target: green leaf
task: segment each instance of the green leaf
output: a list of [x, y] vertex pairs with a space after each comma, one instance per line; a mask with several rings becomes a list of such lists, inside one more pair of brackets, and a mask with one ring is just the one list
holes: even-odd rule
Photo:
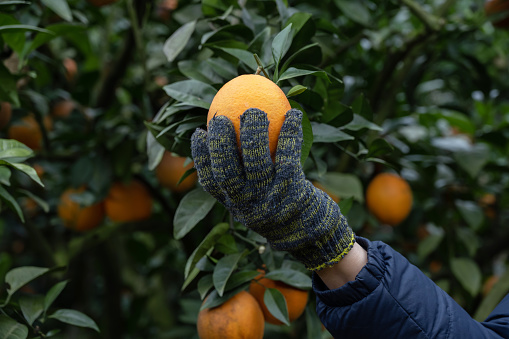
[[190, 79], [194, 79], [204, 83], [209, 84], [220, 83], [221, 79], [214, 71], [213, 67], [206, 63], [200, 61], [192, 60], [183, 60], [178, 62], [178, 67], [181, 73]]
[[[64, 37], [72, 38], [72, 34], [80, 34], [85, 31], [89, 27], [83, 24], [71, 23], [59, 23], [52, 25], [48, 26], [45, 28], [53, 34], [48, 34], [44, 32], [38, 33], [32, 41], [28, 49], [25, 49], [22, 56], [23, 58], [31, 52], [39, 47], [55, 38], [60, 37]], [[89, 41], [84, 39], [80, 35], [81, 41]]]
[[453, 258], [451, 261], [451, 269], [454, 275], [465, 289], [474, 297], [478, 294], [481, 287], [481, 283], [482, 275], [480, 270], [478, 266], [472, 259], [468, 258]]
[[[291, 23], [277, 34], [274, 39], [272, 43], [272, 53], [274, 61], [277, 69], [281, 60], [289, 49], [291, 45], [293, 37], [292, 30], [292, 25]], [[277, 81], [277, 79], [274, 80]]]
[[295, 12], [285, 23], [285, 27], [292, 25], [292, 29], [294, 33], [294, 37], [296, 36], [305, 25], [312, 17], [312, 13], [299, 12]]
[[357, 114], [354, 114], [353, 119], [353, 120], [342, 128], [354, 131], [358, 131], [364, 129], [368, 129], [376, 131], [382, 131], [381, 127], [367, 120], [361, 116]]
[[484, 217], [483, 211], [481, 207], [473, 201], [455, 200], [455, 204], [464, 220], [469, 225], [471, 229], [475, 230], [479, 230], [482, 224]]
[[345, 199], [341, 199], [338, 204], [339, 207], [342, 214], [346, 216], [350, 210], [352, 208], [354, 199], [352, 198], [349, 198]]
[[24, 325], [17, 322], [6, 315], [0, 314], [0, 338], [17, 339], [26, 339], [28, 336], [28, 328]]
[[391, 144], [384, 139], [380, 138], [376, 138], [378, 139], [373, 140], [369, 146], [367, 157], [367, 158], [374, 157], [386, 154], [391, 152], [395, 149], [394, 148]]
[[213, 272], [213, 282], [214, 286], [217, 291], [219, 296], [223, 296], [224, 291], [229, 278], [233, 272], [237, 267], [239, 260], [243, 257], [244, 253], [236, 253], [234, 254], [226, 255], [218, 261], [215, 268]]
[[342, 127], [346, 125], [353, 120], [353, 112], [352, 108], [336, 100], [334, 100], [329, 102], [323, 113], [322, 122], [333, 126], [334, 127]]
[[425, 258], [430, 254], [439, 246], [442, 241], [444, 237], [444, 233], [439, 233], [437, 234], [432, 234], [427, 237], [419, 243], [417, 250], [417, 255], [418, 253], [419, 258], [423, 259]]
[[0, 139], [0, 160], [4, 160], [10, 163], [18, 163], [23, 162], [28, 159], [34, 156], [34, 153], [32, 149], [20, 142], [16, 140], [10, 139]]
[[8, 167], [4, 166], [0, 166], [0, 184], [2, 184], [6, 186], [10, 186], [11, 171]]
[[12, 195], [2, 186], [0, 184], [0, 197], [4, 199], [9, 207], [11, 209], [16, 212], [18, 216], [24, 224], [25, 221], [23, 213], [19, 205]]
[[366, 8], [361, 2], [357, 1], [353, 2], [348, 0], [334, 0], [336, 5], [343, 13], [347, 17], [352, 20], [365, 26], [370, 26], [372, 21], [369, 11]]
[[322, 333], [322, 324], [318, 316], [314, 307], [313, 308], [309, 302], [306, 306], [305, 313], [306, 326], [307, 334], [307, 338], [323, 338]]
[[281, 81], [307, 75], [311, 75], [319, 77], [330, 82], [329, 78], [326, 72], [325, 71], [311, 70], [298, 69], [293, 67], [290, 67], [279, 77], [276, 83], [278, 83]]
[[187, 44], [193, 33], [195, 29], [196, 25], [196, 20], [186, 23], [178, 29], [168, 38], [164, 44], [163, 49], [164, 54], [167, 58], [168, 62], [173, 62], [178, 55], [180, 54]]
[[47, 293], [44, 299], [44, 311], [45, 313], [60, 294], [66, 286], [69, 280], [65, 280], [54, 285]]
[[22, 5], [27, 4], [27, 5], [31, 4], [31, 1], [25, 0], [4, 0], [0, 2], [0, 6], [15, 5]]
[[462, 227], [457, 230], [457, 233], [458, 237], [463, 243], [467, 249], [470, 256], [473, 257], [476, 253], [478, 249], [480, 246], [480, 241], [478, 237], [474, 232], [474, 231], [468, 228]]
[[230, 299], [238, 293], [246, 289], [245, 288], [244, 286], [241, 286], [229, 291], [227, 291], [222, 295], [224, 296], [219, 296], [217, 290], [213, 290], [207, 297], [207, 298], [202, 305], [200, 309], [201, 310], [205, 309], [206, 308], [211, 308], [216, 307], [222, 304]]
[[286, 301], [282, 293], [278, 290], [274, 288], [266, 288], [264, 295], [264, 302], [266, 306], [269, 311], [274, 317], [282, 322], [287, 325], [290, 325], [288, 311]]
[[311, 123], [313, 134], [313, 141], [317, 143], [330, 143], [350, 140], [354, 140], [355, 138], [347, 133], [343, 132], [338, 128], [336, 128], [327, 124], [313, 122]]
[[4, 160], [0, 160], [0, 165], [7, 165], [11, 167], [13, 167], [25, 173], [26, 174], [33, 180], [41, 186], [44, 187], [44, 185], [41, 181], [35, 170], [30, 166], [25, 164], [15, 163], [11, 163]]
[[217, 91], [214, 87], [199, 81], [195, 80], [185, 80], [168, 85], [163, 87], [166, 93], [171, 97], [187, 105], [209, 109], [211, 103]]
[[231, 290], [251, 281], [252, 280], [260, 274], [260, 273], [261, 272], [249, 270], [251, 271], [243, 271], [234, 273], [228, 280], [227, 284], [226, 285], [225, 290]]
[[59, 16], [65, 20], [68, 21], [72, 21], [72, 13], [70, 8], [67, 2], [67, 0], [42, 0], [42, 3], [53, 11]]
[[246, 50], [235, 48], [219, 47], [215, 47], [238, 59], [241, 61], [253, 71], [257, 70], [258, 65], [257, 64], [255, 59], [252, 53]]
[[361, 95], [357, 96], [351, 106], [352, 110], [357, 114], [370, 121], [373, 120], [373, 113], [370, 105], [367, 99], [365, 98], [364, 94], [359, 94]]
[[215, 246], [215, 249], [220, 252], [224, 254], [233, 254], [238, 252], [238, 248], [235, 241], [234, 237], [230, 234], [224, 234], [217, 242]]
[[[280, 70], [281, 73], [286, 71], [290, 65], [297, 57], [305, 52], [307, 53], [318, 54], [314, 52], [317, 50], [321, 50], [318, 43], [312, 43], [301, 48], [287, 58]], [[311, 50], [315, 48], [315, 51]], [[298, 14], [300, 13], [295, 13]]]
[[487, 146], [483, 144], [475, 144], [471, 150], [460, 151], [454, 152], [454, 158], [460, 167], [468, 173], [472, 178], [476, 178], [482, 169], [487, 163], [490, 157], [491, 152]]
[[89, 317], [81, 312], [75, 310], [69, 309], [61, 309], [49, 316], [49, 317], [60, 321], [64, 323], [80, 327], [90, 328], [100, 333], [100, 331], [97, 325], [94, 320]]
[[5, 278], [5, 282], [9, 285], [7, 289], [8, 296], [3, 306], [7, 304], [10, 298], [15, 292], [28, 283], [37, 278], [45, 274], [51, 270], [47, 268], [29, 266], [25, 266], [12, 269], [6, 274]]
[[19, 305], [24, 317], [30, 326], [40, 317], [44, 310], [43, 307], [44, 297], [39, 295], [27, 295], [19, 298]]
[[165, 150], [164, 146], [160, 144], [152, 133], [147, 133], [147, 138], [146, 142], [147, 146], [148, 166], [149, 170], [153, 171], [157, 166], [160, 162], [163, 156]]
[[499, 279], [494, 285], [491, 290], [488, 294], [482, 301], [475, 313], [474, 319], [481, 322], [485, 320], [502, 299], [508, 294], [509, 290], [509, 270], [506, 271]]
[[17, 24], [15, 25], [5, 25], [0, 27], [0, 34], [11, 33], [19, 32], [32, 31], [44, 33], [49, 34], [54, 34], [54, 33], [48, 30], [34, 26], [29, 25]]
[[265, 274], [265, 278], [284, 282], [285, 283], [296, 288], [303, 289], [311, 289], [312, 285], [310, 276], [298, 271], [290, 269], [276, 269]]
[[210, 58], [205, 61], [205, 63], [211, 66], [215, 73], [225, 79], [232, 79], [238, 75], [235, 66], [223, 59], [217, 58]]
[[344, 199], [352, 197], [359, 202], [363, 202], [364, 197], [362, 184], [358, 177], [352, 174], [329, 172], [324, 175], [320, 180], [325, 187], [338, 196], [342, 199]]
[[202, 300], [204, 299], [208, 292], [213, 286], [213, 281], [212, 274], [209, 274], [204, 276], [198, 281], [197, 288], [198, 291]]
[[288, 97], [295, 96], [299, 94], [300, 94], [306, 90], [307, 90], [307, 87], [300, 85], [296, 85], [290, 89], [286, 95]]
[[215, 226], [212, 229], [198, 246], [187, 260], [184, 273], [185, 273], [185, 278], [187, 278], [192, 269], [196, 266], [196, 264], [216, 243], [219, 238], [229, 230], [229, 225], [226, 223], [220, 223]]
[[174, 235], [175, 239], [181, 239], [196, 226], [198, 222], [204, 218], [210, 211], [213, 207], [216, 201], [210, 194], [206, 192], [200, 187], [199, 187], [186, 194], [180, 202], [175, 213], [174, 220]]

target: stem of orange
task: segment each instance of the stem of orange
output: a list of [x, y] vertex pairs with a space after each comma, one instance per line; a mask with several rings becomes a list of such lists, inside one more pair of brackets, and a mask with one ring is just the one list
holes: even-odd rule
[[257, 75], [261, 73], [259, 72], [262, 71], [265, 77], [269, 79], [270, 79], [262, 64], [262, 63], [257, 54], [253, 54], [253, 55], [258, 66], [257, 70], [255, 74]]

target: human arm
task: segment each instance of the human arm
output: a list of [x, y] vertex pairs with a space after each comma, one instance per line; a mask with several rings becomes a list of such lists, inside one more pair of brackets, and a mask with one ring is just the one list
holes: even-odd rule
[[329, 289], [317, 273], [313, 275], [313, 287], [317, 297], [317, 312], [322, 322], [332, 335], [337, 338], [442, 338], [446, 339], [465, 338], [481, 339], [486, 338], [509, 338], [509, 297], [506, 297], [484, 322], [477, 322], [458, 304], [415, 266], [388, 245], [378, 241], [372, 242], [358, 236], [357, 243], [367, 251], [368, 261], [358, 274], [355, 279], [335, 289]]
[[351, 281], [354, 281], [357, 275], [365, 265], [367, 262], [367, 251], [356, 242], [349, 253], [339, 262], [316, 272], [320, 278], [329, 289], [336, 289]]

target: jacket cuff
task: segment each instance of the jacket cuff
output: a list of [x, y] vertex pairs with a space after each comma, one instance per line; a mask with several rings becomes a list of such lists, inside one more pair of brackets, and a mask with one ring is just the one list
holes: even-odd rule
[[361, 300], [367, 296], [380, 284], [381, 280], [385, 273], [386, 269], [386, 264], [381, 253], [373, 242], [361, 237], [356, 237], [356, 241], [367, 251], [368, 260], [367, 264], [363, 267], [354, 280], [336, 289], [331, 290], [326, 286], [318, 275], [314, 272], [312, 277], [313, 285], [313, 289], [317, 297], [325, 304], [331, 307], [338, 307], [350, 305]]

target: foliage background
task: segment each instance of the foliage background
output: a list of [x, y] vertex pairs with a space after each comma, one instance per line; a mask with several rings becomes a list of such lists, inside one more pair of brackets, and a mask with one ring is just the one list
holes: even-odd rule
[[[66, 267], [33, 280], [19, 295], [45, 295], [58, 281], [69, 281], [51, 307], [78, 310], [94, 319], [102, 333], [85, 328], [35, 321], [43, 329], [62, 328], [55, 336], [89, 338], [187, 338], [195, 336], [195, 323], [202, 296], [211, 289], [226, 295], [246, 286], [255, 269], [263, 263], [294, 285], [309, 288], [309, 277], [291, 258], [269, 250], [257, 251], [264, 241], [230, 221], [225, 209], [197, 188], [186, 195], [162, 189], [153, 172], [165, 148], [182, 156], [190, 156], [189, 138], [195, 128], [205, 126], [207, 108], [218, 87], [235, 76], [256, 71], [255, 52], [270, 76], [306, 114], [304, 168], [309, 178], [323, 183], [342, 199], [341, 206], [356, 234], [389, 243], [432, 278], [478, 320], [483, 318], [509, 289], [508, 259], [509, 225], [509, 99], [509, 32], [494, 28], [484, 13], [482, 1], [328, 1], [235, 1], [229, 0], [175, 1], [172, 9], [162, 10], [163, 1], [123, 0], [98, 8], [87, 1], [0, 1], [1, 75], [0, 100], [13, 103], [12, 125], [32, 111], [40, 123], [59, 99], [72, 99], [78, 105], [67, 119], [54, 119], [52, 131], [43, 129], [44, 147], [26, 162], [44, 167], [43, 189], [17, 170], [1, 183], [24, 209], [25, 223], [3, 201], [0, 219], [0, 282], [11, 268], [26, 266]], [[149, 189], [155, 201], [152, 216], [142, 222], [119, 224], [106, 219], [100, 227], [85, 234], [64, 228], [56, 213], [59, 196], [66, 187], [88, 184], [89, 190], [82, 203], [87, 204], [104, 199], [113, 181], [140, 179]], [[382, 171], [396, 171], [410, 183], [415, 198], [410, 216], [396, 228], [380, 224], [365, 208], [364, 191], [371, 178]], [[306, 315], [288, 327], [267, 326], [267, 338], [315, 338], [320, 328], [311, 299]], [[77, 75], [69, 82], [62, 61], [71, 57], [78, 65]], [[483, 284], [494, 275], [499, 281], [488, 295], [482, 292]], [[28, 211], [24, 204], [29, 193], [36, 196], [40, 206]], [[8, 315], [27, 326], [20, 311]], [[221, 280], [213, 275], [218, 267], [227, 273]], [[0, 136], [7, 138], [7, 127]], [[209, 234], [209, 243], [201, 242]]]

